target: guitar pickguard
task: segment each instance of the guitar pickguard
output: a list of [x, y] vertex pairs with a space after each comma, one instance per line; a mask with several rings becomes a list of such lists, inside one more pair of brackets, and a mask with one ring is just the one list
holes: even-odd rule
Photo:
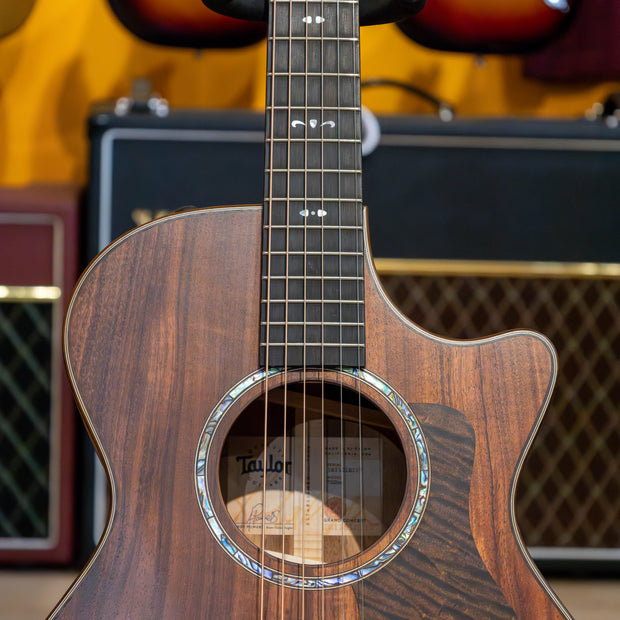
[[355, 588], [359, 606], [364, 609], [364, 618], [401, 618], [410, 620], [414, 618], [492, 618], [502, 619], [515, 618], [516, 614], [483, 564], [473, 539], [469, 519], [469, 494], [475, 447], [474, 431], [464, 415], [456, 410], [445, 406], [428, 404], [410, 405], [422, 428], [427, 441], [432, 469], [431, 492], [422, 525], [407, 547], [373, 579], [368, 580]]

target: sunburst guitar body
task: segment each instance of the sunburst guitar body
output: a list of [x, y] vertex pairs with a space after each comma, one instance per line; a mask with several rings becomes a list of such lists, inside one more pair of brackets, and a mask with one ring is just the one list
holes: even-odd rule
[[266, 27], [264, 23], [225, 16], [206, 8], [200, 0], [108, 0], [109, 4], [116, 16], [127, 29], [145, 41], [161, 45], [195, 48], [199, 49], [239, 47], [251, 44], [263, 39], [266, 34]]
[[482, 54], [513, 54], [524, 53], [540, 48], [563, 32], [578, 8], [579, 0], [429, 0], [426, 8], [418, 15], [405, 19], [398, 24], [400, 29], [416, 42], [434, 49]]
[[448, 341], [428, 333], [405, 319], [384, 294], [373, 267], [361, 198], [361, 143], [358, 6], [354, 1], [323, 2], [276, 0], [271, 4], [267, 86], [265, 205], [188, 210], [153, 221], [124, 235], [94, 260], [77, 285], [66, 320], [65, 348], [68, 371], [82, 415], [110, 479], [110, 520], [91, 560], [52, 613], [51, 618], [367, 618], [494, 618], [557, 619], [570, 617], [535, 567], [522, 542], [513, 508], [518, 474], [550, 398], [557, 362], [549, 341], [534, 332], [516, 331], [474, 341]]

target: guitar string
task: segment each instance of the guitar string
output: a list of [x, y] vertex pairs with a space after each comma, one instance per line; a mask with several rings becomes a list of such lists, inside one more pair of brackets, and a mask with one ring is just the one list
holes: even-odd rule
[[[341, 562], [344, 562], [344, 526], [346, 509], [345, 498], [344, 459], [344, 450], [343, 387], [343, 379], [341, 373], [340, 378], [340, 459], [340, 550]], [[342, 345], [343, 327], [342, 280], [342, 210], [339, 203], [338, 216], [338, 248], [339, 252], [338, 259], [338, 273], [340, 280], [338, 285], [339, 291], [339, 358], [340, 366], [343, 366], [343, 353], [344, 349]], [[342, 84], [340, 76], [341, 67], [340, 48], [340, 41], [336, 40], [336, 58], [337, 110], [336, 114], [337, 118], [338, 137], [341, 137], [341, 92]], [[342, 194], [341, 180], [342, 158], [341, 142], [337, 141], [337, 170], [338, 188], [337, 192], [339, 199]], [[342, 4], [336, 3], [336, 34], [338, 38], [341, 34], [341, 14]], [[341, 589], [340, 603], [342, 620], [345, 618], [344, 590]]]
[[[303, 244], [304, 253], [303, 258], [303, 283], [302, 358], [301, 362], [302, 372], [302, 435], [301, 442], [302, 448], [301, 461], [301, 539], [301, 581], [302, 585], [301, 604], [301, 619], [305, 620], [305, 533], [306, 477], [307, 449], [306, 444], [307, 439], [306, 422], [306, 392], [307, 386], [306, 381], [307, 345], [306, 347], [307, 317], [307, 228], [308, 210], [307, 171], [308, 137], [307, 133], [308, 123], [308, 111], [307, 100], [308, 82], [307, 78], [308, 68], [307, 60], [308, 56], [307, 41], [307, 36], [308, 23], [301, 21], [305, 24], [304, 39], [305, 50], [304, 55], [305, 68], [304, 89], [304, 142], [304, 168], [303, 211], [305, 215], [303, 219], [303, 233], [304, 237]], [[308, 14], [308, 1], [306, 0], [304, 7], [306, 17]], [[294, 5], [291, 1], [291, 15], [293, 11]], [[289, 106], [293, 102], [289, 100]]]
[[[361, 78], [360, 55], [360, 48], [359, 2], [352, 5], [352, 32], [353, 72], [360, 76], [355, 80], [354, 121], [356, 143], [354, 153], [355, 169], [362, 170], [361, 99], [360, 82]], [[357, 567], [361, 566], [365, 542], [365, 516], [364, 467], [362, 411], [361, 382], [358, 381], [358, 444], [359, 494], [360, 554]], [[363, 194], [362, 177], [357, 180], [355, 193], [357, 200], [355, 214], [355, 247], [357, 255], [356, 260], [356, 275], [357, 299], [364, 299], [364, 280], [360, 278], [360, 261], [363, 261], [363, 248], [364, 239], [360, 235], [363, 213], [362, 198]], [[361, 304], [356, 304], [357, 342], [362, 341], [361, 332], [364, 328], [359, 327], [362, 323]], [[365, 612], [365, 579], [360, 584], [360, 600], [361, 620], [364, 620]], [[361, 369], [361, 347], [357, 348], [357, 367]], [[363, 275], [363, 262], [361, 267]], [[362, 258], [358, 255], [362, 252]]]
[[[286, 543], [286, 480], [287, 434], [289, 352], [288, 344], [289, 338], [289, 296], [290, 288], [289, 273], [290, 229], [291, 175], [291, 137], [292, 109], [290, 105], [291, 101], [292, 67], [292, 5], [283, 4], [288, 9], [288, 41], [287, 68], [288, 100], [289, 104], [287, 112], [287, 162], [285, 215], [285, 289], [284, 293], [285, 305], [284, 328], [284, 363], [283, 376], [284, 382], [282, 434], [283, 448], [283, 467], [281, 505], [281, 573], [283, 577], [285, 572]], [[280, 606], [281, 618], [285, 619], [285, 595], [284, 578], [282, 577], [280, 588]], [[275, 0], [276, 7], [280, 3]], [[274, 50], [276, 45], [274, 35]]]
[[[324, 266], [325, 258], [324, 235], [324, 222], [325, 214], [320, 218], [321, 224], [320, 242], [321, 246], [321, 300], [321, 352], [321, 423], [320, 427], [321, 473], [320, 522], [321, 568], [322, 583], [320, 600], [321, 608], [321, 618], [325, 617], [326, 592], [324, 587], [325, 567], [325, 550], [326, 546], [325, 541], [325, 463], [326, 459], [325, 440], [325, 349], [324, 343], [325, 325], [325, 271]], [[321, 123], [320, 152], [321, 171], [325, 168], [324, 115], [325, 98], [324, 79], [324, 54], [325, 50], [324, 33], [324, 24], [327, 22], [323, 21], [320, 24], [321, 49], [320, 60], [321, 85], [320, 116]], [[319, 207], [323, 213], [326, 211], [325, 206], [324, 178], [322, 174], [321, 182]], [[324, 4], [321, 0], [320, 7], [320, 18], [325, 21]]]
[[267, 214], [265, 218], [267, 222], [267, 244], [268, 248], [266, 269], [267, 279], [265, 324], [265, 381], [263, 435], [263, 460], [262, 503], [260, 560], [260, 594], [259, 599], [261, 620], [264, 620], [265, 608], [265, 555], [266, 529], [265, 516], [266, 494], [266, 463], [268, 424], [270, 332], [272, 253], [273, 191], [274, 128], [275, 124], [274, 106], [275, 100], [275, 80], [274, 76], [275, 68], [275, 0], [271, 0], [269, 4], [270, 19], [269, 20], [272, 37], [271, 46], [269, 50], [271, 58], [268, 57], [268, 64], [270, 72], [269, 83], [269, 95], [268, 104], [270, 108], [268, 112], [270, 141], [268, 155], [266, 151], [269, 187], [267, 198]]

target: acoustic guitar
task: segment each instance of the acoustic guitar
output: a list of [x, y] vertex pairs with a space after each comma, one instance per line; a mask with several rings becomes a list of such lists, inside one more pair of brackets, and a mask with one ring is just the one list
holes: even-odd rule
[[31, 12], [36, 0], [0, 0], [0, 38], [7, 36], [17, 30], [27, 19]]
[[111, 8], [123, 25], [138, 37], [148, 42], [163, 45], [201, 49], [210, 48], [224, 48], [245, 46], [263, 39], [266, 33], [266, 28], [264, 23], [225, 16], [206, 8], [200, 0], [108, 0]]
[[408, 36], [420, 44], [435, 49], [483, 54], [490, 53], [508, 54], [525, 53], [539, 48], [559, 35], [568, 26], [580, 0], [430, 0], [423, 12], [398, 23], [399, 28]]
[[433, 335], [408, 321], [385, 296], [373, 267], [362, 204], [359, 38], [357, 0], [271, 0], [267, 80], [265, 205], [185, 210], [144, 224], [115, 241], [90, 264], [77, 286], [67, 314], [64, 342], [68, 371], [82, 415], [110, 478], [111, 504], [108, 525], [90, 561], [53, 612], [51, 618], [347, 618], [493, 618], [558, 619], [570, 617], [534, 565], [523, 544], [515, 518], [514, 497], [518, 474], [549, 400], [556, 372], [556, 358], [550, 342], [534, 332], [518, 331], [474, 341], [448, 341]]

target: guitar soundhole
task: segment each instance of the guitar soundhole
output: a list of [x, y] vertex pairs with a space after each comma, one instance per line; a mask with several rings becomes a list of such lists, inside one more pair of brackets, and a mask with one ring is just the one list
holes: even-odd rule
[[[221, 451], [219, 480], [225, 505], [236, 526], [251, 542], [271, 556], [306, 565], [342, 562], [359, 554], [378, 541], [392, 523], [403, 501], [407, 479], [407, 468], [404, 451], [397, 432], [387, 416], [369, 399], [347, 387], [327, 382], [298, 382], [282, 385], [268, 392], [266, 408], [264, 393], [242, 410], [229, 431]], [[265, 413], [267, 417], [267, 435], [265, 439]]]
[[419, 525], [425, 510], [430, 486], [430, 467], [425, 437], [411, 408], [388, 384], [364, 369], [286, 371], [276, 369], [255, 371], [230, 389], [208, 415], [197, 447], [195, 479], [198, 502], [209, 530], [230, 558], [256, 576], [286, 587], [312, 589], [347, 586], [383, 568], [407, 545]]

